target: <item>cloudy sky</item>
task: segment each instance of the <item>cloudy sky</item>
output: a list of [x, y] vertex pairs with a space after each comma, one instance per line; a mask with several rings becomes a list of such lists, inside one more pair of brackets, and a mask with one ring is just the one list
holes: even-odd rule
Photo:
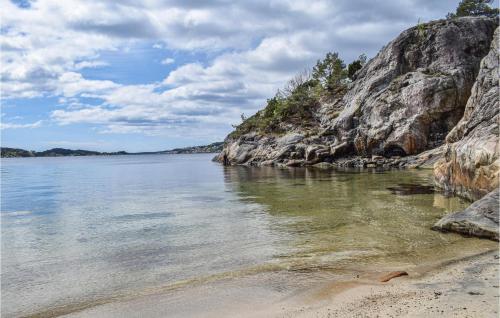
[[286, 80], [302, 70], [309, 68], [329, 51], [338, 51], [345, 61], [350, 62], [363, 52], [372, 58], [381, 47], [406, 28], [415, 25], [418, 20], [427, 21], [443, 17], [457, 6], [458, 0], [276, 0], [228, 0], [124, 0], [120, 1], [94, 0], [1, 0], [1, 121], [3, 146], [40, 150], [54, 147], [79, 148], [106, 151], [149, 151], [221, 141], [231, 129], [231, 125], [240, 123], [240, 114], [250, 115], [256, 112]]

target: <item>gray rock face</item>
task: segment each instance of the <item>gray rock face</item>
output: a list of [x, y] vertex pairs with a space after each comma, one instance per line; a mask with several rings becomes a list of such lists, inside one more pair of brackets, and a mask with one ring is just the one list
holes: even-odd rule
[[406, 30], [380, 51], [376, 57], [360, 70], [356, 80], [344, 98], [345, 108], [331, 127], [339, 141], [352, 142], [356, 153], [362, 155], [383, 154], [411, 155], [441, 145], [446, 135], [461, 118], [477, 74], [481, 59], [488, 53], [493, 33], [497, 25], [495, 20], [468, 17], [455, 20], [440, 20]]
[[[320, 100], [320, 104], [314, 115], [314, 122], [300, 127], [287, 126], [288, 133], [283, 136], [249, 133], [239, 137], [226, 139], [223, 151], [216, 159], [222, 162], [225, 157], [229, 164], [264, 165], [277, 164], [295, 166], [338, 161], [347, 157], [381, 155], [387, 158], [413, 155], [442, 145], [445, 137], [461, 118], [478, 72], [481, 59], [488, 53], [492, 37], [498, 22], [494, 19], [475, 17], [467, 17], [450, 20], [440, 20], [406, 30], [386, 46], [356, 74], [357, 79], [334, 98]], [[397, 161], [397, 165], [405, 164]]]
[[245, 165], [271, 165], [282, 164], [295, 167], [319, 162], [325, 159], [329, 154], [329, 148], [323, 145], [316, 135], [314, 138], [306, 137], [299, 132], [292, 132], [282, 136], [247, 134], [240, 137], [236, 140], [232, 140], [226, 143], [223, 152], [215, 159], [223, 163], [223, 157], [226, 156], [230, 164]]
[[434, 167], [434, 173], [437, 186], [443, 188], [448, 191], [457, 193], [470, 199], [478, 199], [494, 189], [498, 188], [500, 168], [499, 147], [499, 51], [500, 29], [496, 29], [489, 54], [482, 61], [479, 73], [466, 106], [464, 116], [446, 138], [447, 143], [444, 156]]
[[475, 202], [463, 211], [446, 215], [436, 223], [433, 227], [434, 230], [455, 232], [463, 234], [487, 238], [498, 241], [499, 237], [499, 190], [497, 189]]

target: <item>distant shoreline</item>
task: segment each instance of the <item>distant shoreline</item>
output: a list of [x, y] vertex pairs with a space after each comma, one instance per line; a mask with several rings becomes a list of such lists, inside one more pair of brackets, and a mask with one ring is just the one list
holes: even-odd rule
[[218, 153], [222, 150], [223, 142], [215, 142], [208, 145], [187, 147], [161, 151], [151, 152], [128, 152], [124, 151], [110, 152], [103, 152], [84, 150], [79, 149], [75, 150], [62, 148], [53, 148], [48, 150], [37, 152], [39, 151], [32, 151], [18, 148], [0, 147], [0, 157], [5, 158], [52, 157], [86, 156], [106, 156], [129, 155], [141, 155], [164, 154], [187, 154], [210, 153]]

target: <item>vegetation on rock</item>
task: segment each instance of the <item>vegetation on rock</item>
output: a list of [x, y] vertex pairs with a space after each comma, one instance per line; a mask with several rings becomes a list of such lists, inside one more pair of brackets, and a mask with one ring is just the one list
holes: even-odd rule
[[325, 91], [332, 91], [345, 83], [345, 79], [347, 78], [347, 72], [345, 64], [343, 60], [339, 56], [337, 52], [331, 53], [330, 51], [323, 60], [318, 60], [312, 71], [312, 77], [317, 83], [317, 85]]
[[223, 142], [215, 142], [208, 145], [198, 146], [187, 147], [181, 148], [176, 148], [171, 150], [163, 151], [162, 151], [158, 153], [171, 154], [184, 154], [205, 153], [216, 153], [221, 151], [223, 147]]
[[14, 157], [33, 157], [35, 156], [33, 152], [22, 149], [5, 147], [1, 147], [3, 148], [0, 148], [0, 153], [1, 157], [9, 158]]
[[349, 64], [347, 68], [347, 73], [348, 77], [350, 80], [354, 80], [356, 72], [362, 68], [366, 63], [367, 58], [365, 54], [363, 54], [359, 56], [358, 59]]
[[468, 16], [484, 16], [493, 18], [498, 17], [499, 13], [499, 8], [492, 8], [488, 5], [494, 2], [493, 0], [462, 0], [459, 4], [457, 8], [455, 13], [448, 13], [447, 18], [454, 18]]
[[314, 124], [315, 113], [320, 103], [320, 99], [334, 96], [345, 93], [345, 89], [350, 80], [354, 80], [354, 75], [366, 62], [366, 55], [362, 54], [358, 59], [354, 61], [346, 67], [344, 61], [340, 58], [338, 53], [328, 52], [323, 60], [318, 60], [312, 71], [305, 71], [297, 75], [288, 82], [283, 89], [278, 90], [275, 96], [267, 100], [265, 108], [248, 118], [242, 117], [242, 121], [229, 136], [231, 138], [237, 138], [242, 135], [254, 131], [260, 133], [271, 133], [280, 134], [286, 131], [286, 125], [289, 124], [306, 128]]

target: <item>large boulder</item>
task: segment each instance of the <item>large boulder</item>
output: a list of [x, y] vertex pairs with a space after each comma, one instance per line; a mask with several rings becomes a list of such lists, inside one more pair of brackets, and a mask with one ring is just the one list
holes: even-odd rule
[[353, 144], [354, 151], [360, 155], [383, 154], [387, 156], [415, 154], [442, 144], [446, 135], [456, 124], [462, 116], [479, 68], [480, 61], [488, 53], [493, 33], [497, 25], [497, 20], [477, 17], [467, 17], [457, 19], [436, 21], [411, 28], [403, 32], [394, 40], [387, 45], [359, 71], [355, 80], [344, 98], [345, 108], [332, 123], [331, 128], [338, 139], [337, 143], [348, 142]]
[[450, 231], [460, 233], [465, 235], [469, 235], [492, 239], [498, 241], [499, 237], [499, 190], [497, 189], [475, 202], [463, 211], [446, 215], [436, 223], [433, 227], [434, 230], [445, 231]]
[[446, 138], [447, 143], [444, 157], [435, 164], [434, 173], [437, 186], [473, 200], [480, 198], [499, 186], [499, 173], [500, 169], [499, 148], [499, 51], [500, 30], [497, 28], [490, 52], [481, 62], [481, 67], [467, 104], [463, 118], [449, 134]]

